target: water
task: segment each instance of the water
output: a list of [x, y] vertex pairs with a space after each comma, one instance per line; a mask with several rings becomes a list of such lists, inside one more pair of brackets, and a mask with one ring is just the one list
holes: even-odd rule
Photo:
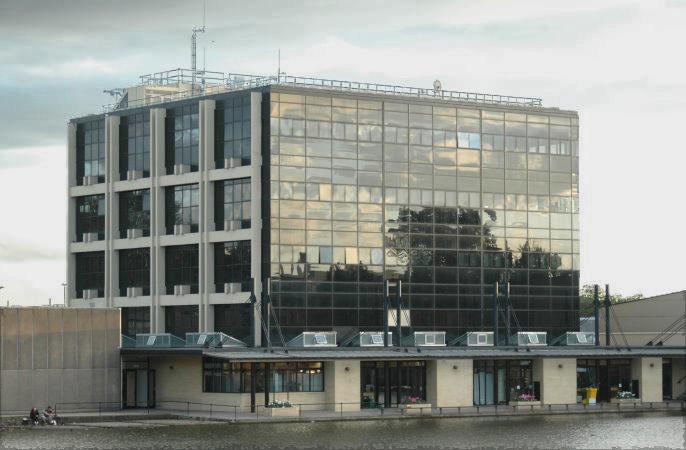
[[625, 413], [619, 414], [596, 414], [483, 418], [428, 419], [272, 424], [231, 424], [207, 423], [192, 425], [126, 428], [45, 427], [32, 429], [14, 429], [0, 433], [0, 448], [36, 449], [53, 448], [89, 448], [206, 449], [222, 447], [227, 448], [316, 448], [320, 449], [357, 448], [381, 449], [386, 448], [524, 448], [685, 448], [686, 416], [680, 413]]

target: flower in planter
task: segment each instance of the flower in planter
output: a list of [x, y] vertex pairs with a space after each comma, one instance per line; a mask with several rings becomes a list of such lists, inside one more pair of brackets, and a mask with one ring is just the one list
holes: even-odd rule
[[516, 397], [516, 401], [523, 401], [532, 402], [537, 401], [536, 397], [532, 394], [528, 393], [521, 393]]
[[409, 396], [404, 399], [404, 403], [407, 404], [417, 404], [421, 402], [421, 398], [418, 396]]
[[269, 403], [267, 407], [272, 408], [288, 408], [293, 407], [292, 403], [290, 401], [286, 400], [281, 401], [277, 400], [274, 400]]
[[632, 392], [628, 391], [618, 391], [617, 394], [616, 398], [619, 399], [635, 399], [636, 397]]

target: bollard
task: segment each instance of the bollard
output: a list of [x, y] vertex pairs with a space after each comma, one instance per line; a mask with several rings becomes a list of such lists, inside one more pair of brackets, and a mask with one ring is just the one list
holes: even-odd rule
[[341, 401], [340, 405], [340, 409], [341, 417], [343, 417], [343, 404]]
[[189, 415], [189, 410], [190, 402], [187, 401], [186, 404], [187, 402], [187, 415]]
[[209, 417], [212, 418], [212, 405], [211, 402], [209, 406], [210, 408], [210, 412]]
[[98, 402], [98, 411], [100, 417], [101, 415], [101, 402]]
[[237, 408], [234, 404], [233, 409], [234, 407], [234, 422], [237, 422]]

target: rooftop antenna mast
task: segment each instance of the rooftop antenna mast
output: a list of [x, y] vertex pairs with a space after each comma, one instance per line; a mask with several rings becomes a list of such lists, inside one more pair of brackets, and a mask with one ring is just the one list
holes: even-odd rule
[[192, 79], [192, 83], [193, 89], [196, 83], [197, 65], [197, 33], [205, 33], [205, 16], [206, 4], [203, 0], [203, 23], [202, 27], [192, 27], [191, 50], [191, 63]]

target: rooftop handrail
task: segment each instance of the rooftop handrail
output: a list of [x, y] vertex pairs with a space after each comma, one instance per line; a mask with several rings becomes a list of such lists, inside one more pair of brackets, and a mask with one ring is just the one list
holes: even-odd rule
[[461, 91], [439, 90], [398, 85], [286, 75], [262, 75], [215, 72], [211, 71], [183, 69], [179, 68], [140, 76], [140, 86], [165, 86], [190, 84], [192, 89], [153, 96], [135, 101], [129, 101], [127, 105], [119, 107], [115, 104], [102, 106], [105, 112], [126, 109], [218, 93], [276, 85], [338, 90], [342, 91], [405, 96], [417, 98], [425, 98], [494, 104], [499, 104], [532, 107], [542, 107], [542, 100], [539, 98]]

